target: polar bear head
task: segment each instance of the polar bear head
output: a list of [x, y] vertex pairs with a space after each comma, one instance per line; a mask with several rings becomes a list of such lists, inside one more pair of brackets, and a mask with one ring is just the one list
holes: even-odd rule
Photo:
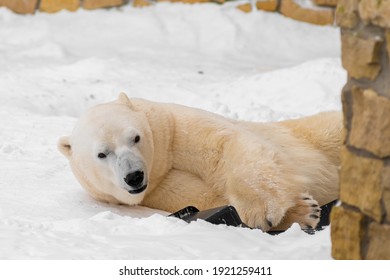
[[116, 101], [96, 106], [88, 110], [86, 114], [80, 118], [70, 136], [61, 137], [58, 142], [58, 148], [68, 159], [74, 174], [82, 186], [88, 190], [94, 198], [109, 202], [117, 202], [132, 205], [139, 204], [143, 199], [147, 190], [149, 180], [148, 176], [151, 172], [153, 157], [153, 140], [152, 133], [145, 113], [136, 109], [126, 95], [122, 93]]

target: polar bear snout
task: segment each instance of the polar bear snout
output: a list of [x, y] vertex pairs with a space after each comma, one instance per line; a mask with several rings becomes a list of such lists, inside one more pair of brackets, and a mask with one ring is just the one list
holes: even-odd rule
[[143, 192], [147, 187], [148, 183], [148, 170], [145, 161], [139, 151], [135, 149], [131, 150], [125, 147], [117, 148], [112, 155], [113, 159], [110, 163], [112, 170], [116, 175], [116, 185], [127, 191], [130, 194], [139, 194]]
[[133, 188], [134, 189], [128, 191], [131, 193], [138, 193], [143, 191], [146, 187], [147, 186], [143, 184], [144, 180], [144, 172], [141, 170], [137, 170], [137, 171], [127, 174], [124, 180], [127, 185]]

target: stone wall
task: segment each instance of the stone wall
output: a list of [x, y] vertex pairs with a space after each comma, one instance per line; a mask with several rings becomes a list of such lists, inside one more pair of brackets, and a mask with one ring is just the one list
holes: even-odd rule
[[38, 10], [42, 12], [54, 13], [63, 10], [75, 11], [80, 8], [89, 9], [108, 8], [121, 6], [128, 3], [128, 0], [39, 0], [0, 0], [0, 7], [4, 6], [17, 13], [24, 14], [33, 14]]
[[[257, 0], [255, 3], [255, 7], [259, 10], [271, 12], [277, 12], [282, 14], [285, 16], [296, 20], [319, 25], [331, 25], [334, 23], [335, 15], [335, 9], [338, 0]], [[250, 3], [238, 5], [238, 8], [246, 12], [252, 11], [252, 4]]]
[[[338, 0], [254, 0], [256, 1], [248, 0], [237, 4], [237, 8], [245, 12], [250, 12], [256, 9], [271, 12], [277, 12], [293, 19], [319, 25], [329, 25], [334, 23], [335, 8]], [[213, 2], [220, 5], [226, 1], [235, 1], [233, 0], [39, 0], [0, 0], [0, 7], [5, 6], [15, 12], [23, 14], [32, 14], [38, 10], [42, 12], [53, 13], [58, 12], [62, 10], [75, 11], [80, 8], [91, 9], [117, 7], [131, 3], [134, 7], [143, 7], [152, 5], [160, 1], [181, 2], [194, 4], [195, 3]]]
[[336, 12], [336, 22], [341, 27], [342, 49], [342, 62], [349, 75], [348, 81], [343, 90], [342, 97], [345, 133], [344, 147], [341, 152], [340, 188], [340, 195], [341, 205], [333, 209], [331, 217], [332, 256], [337, 259], [390, 259], [390, 67], [389, 63], [390, 51], [390, 0], [339, 0]]

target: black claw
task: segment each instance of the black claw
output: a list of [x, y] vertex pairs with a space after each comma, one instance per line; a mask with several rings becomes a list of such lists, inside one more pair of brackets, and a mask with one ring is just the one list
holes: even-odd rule
[[314, 235], [315, 234], [315, 230], [311, 228], [312, 229], [304, 229], [303, 231], [308, 234], [310, 235]]
[[311, 198], [306, 197], [304, 198], [302, 199], [304, 200], [311, 200]]
[[318, 207], [320, 206], [316, 204], [312, 204], [311, 207]]
[[314, 209], [314, 212], [318, 212], [317, 213], [321, 211], [320, 209]]
[[268, 220], [266, 220], [268, 225], [270, 226], [268, 227], [272, 227], [273, 226], [272, 222], [267, 219]]
[[318, 219], [320, 217], [316, 215], [310, 215], [310, 217], [314, 219]]
[[306, 225], [306, 229], [312, 229], [314, 228], [310, 225]]

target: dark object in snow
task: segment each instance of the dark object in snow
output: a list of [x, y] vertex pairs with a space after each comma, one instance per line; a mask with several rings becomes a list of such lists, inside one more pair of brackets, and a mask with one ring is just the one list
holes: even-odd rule
[[[194, 206], [189, 206], [182, 209], [168, 216], [171, 217], [175, 217], [183, 220], [187, 222], [195, 221], [199, 219], [204, 220], [213, 224], [224, 224], [229, 226], [244, 227], [249, 227], [243, 223], [238, 214], [236, 210], [233, 206], [228, 205], [211, 209], [200, 211]], [[321, 207], [321, 214], [320, 221], [315, 229], [305, 230], [304, 231], [309, 234], [313, 234], [317, 231], [323, 230], [324, 226], [328, 226], [330, 222], [329, 218], [332, 207], [338, 202], [335, 200]], [[281, 233], [284, 231], [269, 231], [268, 233], [272, 235], [276, 235]]]
[[213, 224], [224, 224], [230, 226], [247, 227], [241, 220], [236, 210], [233, 206], [223, 206], [216, 208], [200, 211], [194, 206], [189, 206], [182, 209], [170, 215], [169, 215], [186, 221], [187, 222], [195, 221], [199, 219], [204, 220]]
[[330, 223], [330, 214], [331, 210], [333, 207], [339, 201], [335, 200], [331, 202], [322, 206], [321, 207], [321, 214], [320, 221], [317, 226], [316, 229], [317, 230], [322, 230], [324, 226], [328, 226]]

